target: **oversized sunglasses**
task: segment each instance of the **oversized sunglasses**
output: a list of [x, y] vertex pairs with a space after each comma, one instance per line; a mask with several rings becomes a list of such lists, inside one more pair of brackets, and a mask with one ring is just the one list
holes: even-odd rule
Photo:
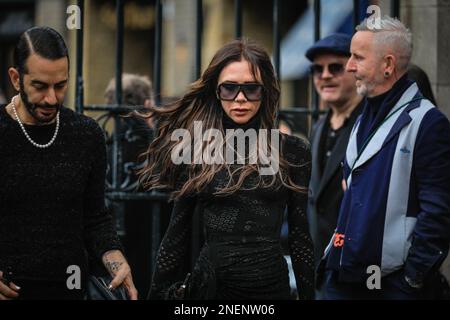
[[264, 88], [261, 84], [257, 83], [247, 83], [243, 84], [229, 83], [221, 83], [217, 89], [217, 95], [218, 99], [226, 101], [234, 101], [240, 92], [244, 92], [243, 93], [245, 97], [248, 101], [259, 101], [262, 99]]
[[334, 76], [340, 75], [344, 70], [344, 65], [339, 63], [332, 63], [326, 66], [325, 66], [317, 64], [312, 64], [310, 67], [310, 71], [313, 76], [322, 76], [325, 67], [327, 67], [329, 73], [333, 75]]

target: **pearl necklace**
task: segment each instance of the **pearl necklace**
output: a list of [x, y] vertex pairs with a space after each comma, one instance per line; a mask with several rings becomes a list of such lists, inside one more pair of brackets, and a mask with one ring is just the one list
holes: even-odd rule
[[42, 149], [47, 148], [51, 145], [52, 145], [56, 138], [59, 130], [59, 116], [60, 112], [58, 111], [56, 118], [56, 128], [52, 138], [51, 139], [47, 144], [39, 144], [32, 140], [26, 130], [17, 113], [16, 106], [15, 108], [14, 98], [17, 96], [14, 96], [11, 101], [12, 108], [16, 119], [19, 125], [27, 139], [31, 144], [38, 148]]

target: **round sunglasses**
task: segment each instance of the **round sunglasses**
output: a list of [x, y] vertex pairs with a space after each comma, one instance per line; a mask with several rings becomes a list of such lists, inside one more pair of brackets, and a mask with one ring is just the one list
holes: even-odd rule
[[240, 92], [244, 92], [243, 93], [245, 97], [248, 101], [259, 101], [262, 99], [264, 88], [260, 83], [244, 83], [246, 84], [229, 83], [225, 82], [220, 84], [217, 88], [217, 95], [218, 99], [226, 101], [234, 101]]
[[327, 67], [329, 73], [333, 75], [334, 76], [340, 75], [344, 70], [344, 65], [339, 63], [331, 63], [331, 64], [323, 66], [324, 65], [316, 64], [312, 64], [310, 67], [310, 71], [313, 76], [322, 76], [325, 67]]

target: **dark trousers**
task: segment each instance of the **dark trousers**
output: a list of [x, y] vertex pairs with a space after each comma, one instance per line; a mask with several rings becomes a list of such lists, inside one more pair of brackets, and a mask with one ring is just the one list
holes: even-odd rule
[[338, 280], [337, 272], [329, 270], [325, 272], [323, 291], [323, 299], [326, 300], [419, 300], [435, 299], [437, 295], [434, 279], [429, 281], [422, 289], [416, 289], [409, 286], [404, 279], [404, 274], [402, 269], [386, 276], [381, 279], [381, 289], [368, 289], [366, 283], [343, 283]]

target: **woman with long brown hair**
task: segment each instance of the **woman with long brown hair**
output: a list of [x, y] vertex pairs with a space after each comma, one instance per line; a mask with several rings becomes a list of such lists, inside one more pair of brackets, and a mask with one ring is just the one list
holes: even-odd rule
[[[188, 299], [291, 299], [289, 273], [280, 242], [280, 231], [286, 207], [288, 212], [290, 254], [300, 299], [312, 299], [314, 291], [313, 249], [306, 218], [307, 189], [310, 175], [310, 151], [306, 143], [296, 137], [278, 134], [276, 122], [280, 91], [279, 85], [268, 54], [257, 44], [244, 39], [232, 41], [219, 49], [200, 79], [193, 83], [187, 93], [179, 100], [166, 107], [153, 109], [160, 131], [146, 153], [147, 164], [141, 172], [141, 181], [146, 188], [167, 188], [173, 190], [174, 205], [171, 219], [158, 253], [149, 299], [161, 299], [182, 296]], [[192, 216], [196, 209], [200, 210], [204, 222], [205, 240], [189, 281], [182, 281], [188, 278], [182, 271], [189, 248], [189, 236]], [[256, 139], [251, 139], [254, 132]], [[237, 148], [232, 144], [237, 141]]]

